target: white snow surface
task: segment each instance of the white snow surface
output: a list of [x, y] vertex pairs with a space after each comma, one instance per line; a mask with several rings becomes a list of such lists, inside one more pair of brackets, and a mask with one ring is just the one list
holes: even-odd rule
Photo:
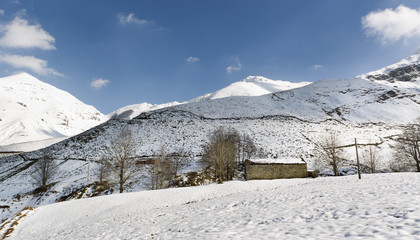
[[261, 159], [248, 159], [252, 162], [257, 163], [266, 163], [271, 164], [269, 163], [286, 164], [305, 164], [307, 163], [300, 158], [263, 158]]
[[26, 152], [33, 151], [44, 148], [64, 140], [68, 138], [69, 137], [63, 137], [59, 138], [52, 138], [36, 141], [24, 142], [12, 144], [8, 145], [0, 146], [0, 152], [14, 151], [21, 152]]
[[236, 96], [259, 96], [271, 93], [302, 87], [312, 83], [313, 82], [301, 82], [295, 83], [279, 80], [273, 80], [260, 76], [248, 76], [248, 77], [240, 81], [232, 83], [228, 86], [213, 93], [209, 93], [185, 102], [175, 102], [177, 101], [161, 104], [156, 104], [144, 103], [129, 105], [116, 110], [107, 115], [108, 118], [127, 119], [131, 119], [142, 113], [183, 104], [198, 102], [203, 102], [211, 100]]
[[83, 103], [70, 94], [66, 92], [41, 81], [25, 72], [12, 76], [0, 78], [0, 145], [7, 145], [15, 143], [41, 140], [75, 135], [101, 123], [106, 120], [105, 116], [92, 106]]
[[274, 180], [235, 181], [196, 187], [170, 189], [123, 194], [119, 194], [65, 202], [39, 207], [20, 220], [10, 239], [229, 239], [407, 239], [420, 239], [420, 193], [420, 175], [417, 173], [365, 174], [360, 181], [357, 176]]

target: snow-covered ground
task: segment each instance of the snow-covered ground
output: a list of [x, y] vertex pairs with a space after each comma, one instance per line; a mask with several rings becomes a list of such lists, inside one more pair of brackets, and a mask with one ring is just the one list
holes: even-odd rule
[[0, 146], [0, 152], [14, 151], [21, 152], [26, 152], [33, 151], [44, 148], [64, 140], [68, 138], [69, 137], [63, 137], [59, 138], [52, 138], [36, 141], [24, 142], [12, 144], [8, 145]]
[[393, 173], [385, 174], [362, 175], [362, 180], [358, 180], [357, 176], [297, 179], [242, 181], [235, 181], [196, 187], [171, 189], [114, 195], [64, 202], [41, 207], [29, 212], [27, 216], [20, 219], [9, 239], [344, 239], [420, 239], [420, 184], [420, 173]]

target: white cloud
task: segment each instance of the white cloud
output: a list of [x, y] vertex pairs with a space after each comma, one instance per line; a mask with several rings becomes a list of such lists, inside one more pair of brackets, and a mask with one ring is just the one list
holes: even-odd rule
[[10, 65], [16, 68], [21, 68], [28, 69], [38, 74], [43, 75], [54, 75], [62, 77], [64, 77], [64, 75], [51, 68], [48, 68], [48, 61], [31, 56], [12, 55], [4, 54], [5, 55], [0, 55], [0, 62], [2, 62]]
[[5, 11], [2, 9], [0, 9], [0, 15], [4, 15]]
[[404, 41], [411, 37], [420, 36], [420, 9], [412, 9], [403, 5], [399, 5], [395, 10], [390, 8], [383, 10], [372, 12], [368, 14], [362, 18], [362, 24], [364, 32], [368, 36], [377, 36], [381, 40], [383, 44], [391, 42], [395, 42], [399, 40], [403, 39]]
[[105, 79], [99, 78], [94, 80], [90, 83], [90, 86], [96, 90], [97, 90], [106, 86], [110, 83], [110, 81]]
[[229, 74], [233, 72], [233, 71], [237, 71], [241, 70], [242, 66], [242, 64], [240, 62], [239, 58], [235, 57], [231, 57], [234, 59], [235, 62], [236, 63], [232, 65], [227, 67], [226, 70], [228, 74], [229, 72]]
[[324, 67], [323, 65], [318, 64], [314, 64], [313, 67], [314, 70], [317, 70]]
[[199, 58], [190, 56], [191, 57], [189, 57], [185, 60], [189, 63], [194, 63], [199, 61], [200, 59]]
[[52, 50], [56, 49], [54, 45], [55, 39], [38, 24], [30, 25], [28, 21], [18, 16], [9, 23], [5, 25], [0, 25], [0, 34], [2, 35], [0, 39], [0, 46], [4, 47], [15, 48], [39, 48], [45, 50]]
[[116, 16], [119, 18], [119, 22], [121, 25], [134, 24], [142, 26], [142, 25], [146, 25], [152, 22], [142, 19], [137, 18], [134, 13], [130, 13], [126, 15], [122, 13], [120, 13]]

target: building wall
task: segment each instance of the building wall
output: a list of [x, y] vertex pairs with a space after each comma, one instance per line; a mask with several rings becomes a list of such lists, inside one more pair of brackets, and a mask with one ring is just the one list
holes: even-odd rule
[[259, 179], [269, 179], [292, 178], [303, 178], [308, 177], [307, 166], [306, 164], [259, 164], [253, 163], [248, 160], [245, 163], [245, 174], [246, 180]]

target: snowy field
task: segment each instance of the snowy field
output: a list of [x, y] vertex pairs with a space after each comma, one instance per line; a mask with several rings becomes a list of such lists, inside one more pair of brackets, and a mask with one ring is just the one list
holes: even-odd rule
[[393, 173], [388, 174], [362, 175], [362, 180], [358, 180], [356, 176], [334, 177], [311, 179], [294, 179], [255, 181], [235, 181], [196, 187], [170, 189], [113, 195], [58, 203], [37, 208], [21, 219], [9, 239], [344, 239], [420, 239], [420, 173]]

